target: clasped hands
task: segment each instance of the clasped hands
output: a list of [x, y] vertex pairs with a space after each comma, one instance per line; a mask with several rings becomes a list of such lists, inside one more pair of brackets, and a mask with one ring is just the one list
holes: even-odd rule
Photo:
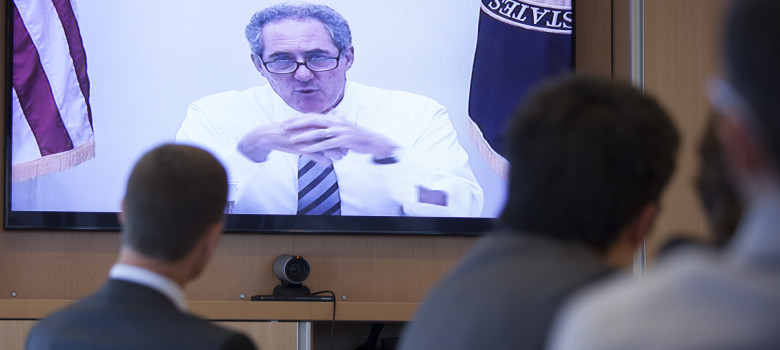
[[336, 115], [306, 114], [280, 123], [272, 123], [257, 127], [245, 134], [238, 144], [238, 151], [254, 162], [264, 162], [271, 150], [275, 150], [293, 154], [309, 156], [317, 162], [329, 164], [344, 157], [350, 151], [365, 154], [370, 154], [375, 158], [384, 158], [390, 155], [398, 146], [387, 138], [377, 133], [358, 127]]

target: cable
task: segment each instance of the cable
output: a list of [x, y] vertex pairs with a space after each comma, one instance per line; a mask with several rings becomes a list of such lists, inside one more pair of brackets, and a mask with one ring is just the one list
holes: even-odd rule
[[384, 326], [384, 323], [372, 323], [371, 328], [369, 335], [366, 340], [366, 341], [353, 350], [372, 350], [376, 349], [377, 344], [379, 340], [379, 336]]
[[335, 294], [333, 291], [327, 290], [323, 290], [325, 291], [320, 291], [312, 293], [310, 294], [313, 295], [326, 294], [330, 294], [332, 297], [332, 311], [331, 328], [331, 332], [330, 339], [331, 347], [330, 345], [331, 350], [334, 350], [334, 336], [336, 308], [336, 299]]

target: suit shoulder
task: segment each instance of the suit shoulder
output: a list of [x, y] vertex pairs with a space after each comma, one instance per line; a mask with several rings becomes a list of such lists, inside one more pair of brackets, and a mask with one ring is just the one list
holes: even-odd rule
[[221, 349], [230, 350], [253, 350], [257, 349], [255, 345], [249, 337], [243, 334], [239, 333], [234, 333], [221, 347]]
[[77, 301], [48, 315], [43, 319], [36, 323], [36, 326], [40, 325], [47, 326], [59, 324], [66, 324], [86, 313], [88, 313], [92, 310], [97, 310], [103, 308], [105, 304], [102, 300], [93, 295]]
[[54, 313], [37, 323], [28, 335], [28, 345], [30, 349], [46, 348], [51, 342], [74, 344], [74, 348], [101, 348], [101, 342], [125, 344], [128, 348], [171, 348], [194, 349], [255, 349], [254, 343], [245, 335], [217, 325], [192, 315], [180, 312], [172, 306], [168, 308], [153, 304], [119, 305], [102, 299], [88, 298]]
[[101, 307], [93, 295], [56, 311], [37, 322], [35, 324], [29, 332], [27, 336], [27, 349], [49, 348], [45, 345], [63, 333], [67, 333], [73, 325], [81, 323], [84, 316], [90, 314], [89, 309], [100, 309]]
[[244, 334], [215, 324], [190, 314], [181, 314], [182, 318], [187, 320], [186, 323], [182, 323], [182, 329], [186, 329], [187, 333], [192, 334], [198, 334], [202, 342], [218, 344], [217, 349], [254, 349], [256, 348], [252, 341]]

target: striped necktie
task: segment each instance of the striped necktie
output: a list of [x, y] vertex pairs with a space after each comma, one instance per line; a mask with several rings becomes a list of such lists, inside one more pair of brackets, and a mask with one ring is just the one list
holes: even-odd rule
[[336, 174], [332, 164], [325, 164], [319, 163], [306, 156], [300, 156], [298, 167], [298, 202], [297, 215], [341, 215], [341, 207], [339, 189]]

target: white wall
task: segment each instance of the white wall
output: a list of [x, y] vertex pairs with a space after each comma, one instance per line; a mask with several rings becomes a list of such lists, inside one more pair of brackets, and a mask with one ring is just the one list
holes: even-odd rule
[[[157, 0], [78, 0], [77, 9], [88, 62], [96, 148], [96, 157], [70, 170], [14, 185], [13, 210], [82, 211], [118, 211], [127, 175], [133, 163], [143, 152], [160, 143], [172, 140], [189, 103], [203, 96], [230, 89], [242, 90], [265, 82], [249, 60], [249, 49], [242, 32], [252, 13], [277, 1], [239, 0], [220, 1], [206, 0], [161, 1]], [[323, 2], [340, 12], [351, 24], [356, 61], [347, 76], [360, 83], [386, 88], [406, 90], [434, 98], [448, 108], [461, 142], [470, 154], [472, 167], [485, 190], [487, 216], [497, 215], [503, 203], [506, 186], [485, 164], [481, 157], [474, 149], [466, 131], [469, 84], [479, 16], [479, 1], [358, 0], [328, 0]]]

